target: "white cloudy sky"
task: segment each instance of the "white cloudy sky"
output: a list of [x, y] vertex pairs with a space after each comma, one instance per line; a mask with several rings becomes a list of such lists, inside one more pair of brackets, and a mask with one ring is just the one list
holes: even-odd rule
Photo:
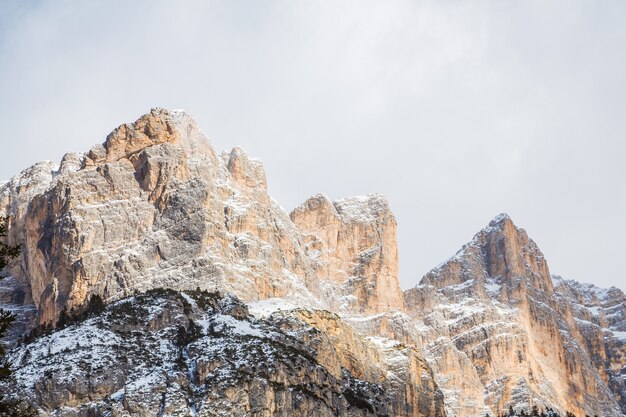
[[323, 192], [332, 197], [377, 192], [387, 196], [398, 218], [402, 286], [413, 286], [425, 272], [449, 256], [500, 212], [507, 212], [542, 247], [554, 273], [584, 281], [626, 287], [626, 276], [622, 268], [626, 247], [626, 1], [466, 1], [158, 1], [50, 1], [0, 0], [0, 178], [6, 178], [40, 159], [59, 160], [65, 152], [87, 150], [121, 122], [132, 121], [152, 107], [183, 108], [193, 114], [219, 151], [238, 145], [265, 162], [270, 192], [288, 211], [313, 194]]

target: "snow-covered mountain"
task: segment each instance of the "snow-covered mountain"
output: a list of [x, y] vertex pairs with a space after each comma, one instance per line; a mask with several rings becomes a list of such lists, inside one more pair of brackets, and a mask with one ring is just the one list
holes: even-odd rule
[[[626, 321], [624, 293], [615, 288], [604, 290], [551, 276], [548, 265], [537, 245], [504, 214], [495, 218], [453, 257], [432, 270], [412, 289], [402, 292], [399, 285], [396, 221], [385, 198], [375, 195], [331, 200], [318, 194], [288, 214], [269, 196], [262, 164], [238, 149], [218, 155], [190, 116], [183, 112], [155, 109], [134, 123], [122, 125], [86, 154], [67, 154], [59, 166], [50, 162], [38, 163], [0, 186], [0, 215], [10, 215], [9, 242], [23, 244], [23, 254], [11, 271], [13, 278], [3, 284], [0, 300], [19, 314], [23, 328], [53, 324], [70, 311], [81, 312], [94, 295], [112, 305], [101, 314], [19, 346], [12, 352], [18, 383], [11, 391], [25, 396], [46, 415], [367, 415], [476, 416], [501, 414], [511, 406], [529, 411], [535, 406], [583, 415], [621, 416], [626, 412]], [[199, 308], [192, 297], [205, 291], [231, 294], [247, 303], [258, 318], [221, 311], [216, 297], [211, 308]], [[191, 319], [197, 324], [194, 340], [177, 347], [176, 331], [190, 328]], [[220, 379], [220, 375], [232, 375], [232, 359], [244, 372], [235, 379]], [[127, 306], [135, 313], [111, 317], [111, 313]], [[154, 295], [155, 288], [167, 288], [184, 292]]]
[[297, 309], [263, 318], [263, 310], [257, 307], [259, 319], [250, 314], [248, 307], [236, 298], [198, 290], [182, 292], [157, 289], [112, 303], [103, 311], [72, 321], [56, 332], [42, 336], [14, 351], [11, 358], [18, 370], [14, 392], [29, 399], [52, 415], [110, 416], [215, 416], [276, 415], [328, 416], [419, 415], [418, 411], [432, 415], [440, 415], [444, 397], [436, 388], [429, 369], [415, 350], [392, 341], [368, 340], [357, 335], [334, 314], [329, 312]]

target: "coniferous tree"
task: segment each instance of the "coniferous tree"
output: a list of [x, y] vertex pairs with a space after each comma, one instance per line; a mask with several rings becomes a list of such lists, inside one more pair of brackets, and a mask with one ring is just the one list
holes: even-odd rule
[[[10, 366], [6, 358], [6, 354], [4, 346], [2, 342], [11, 324], [16, 319], [10, 312], [0, 309], [0, 384], [8, 384], [12, 378]], [[0, 417], [30, 417], [35, 415], [34, 411], [27, 407], [23, 407], [20, 401], [7, 398], [3, 393], [0, 393]], [[16, 258], [19, 255], [20, 245], [13, 246], [7, 245], [4, 241], [0, 241], [0, 274], [12, 259]], [[7, 218], [0, 218], [0, 239], [6, 238], [7, 233]], [[4, 278], [4, 275], [0, 275], [0, 280]]]
[[66, 308], [65, 308], [59, 313], [59, 317], [56, 324], [56, 328], [58, 329], [62, 329], [66, 327], [70, 322], [70, 316], [68, 313]]
[[90, 317], [98, 314], [104, 310], [105, 308], [105, 304], [101, 296], [95, 294], [93, 295], [92, 295], [89, 301], [86, 312], [88, 317]]

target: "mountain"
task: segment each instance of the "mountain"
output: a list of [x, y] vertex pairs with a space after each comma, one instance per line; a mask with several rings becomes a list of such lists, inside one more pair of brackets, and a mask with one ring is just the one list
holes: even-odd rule
[[188, 416], [298, 415], [307, 416], [441, 415], [443, 402], [426, 364], [413, 349], [393, 342], [372, 341], [359, 337], [333, 313], [301, 309], [265, 318], [255, 318], [241, 301], [233, 297], [197, 290], [182, 292], [156, 289], [112, 303], [103, 312], [80, 319], [58, 331], [38, 338], [24, 348], [14, 351], [12, 360], [18, 367], [17, 377], [18, 395], [35, 399], [38, 406], [57, 415], [101, 416], [112, 415], [150, 416], [159, 415]]
[[[261, 162], [248, 158], [240, 148], [218, 155], [192, 119], [184, 113], [155, 109], [132, 124], [121, 125], [110, 134], [103, 145], [94, 146], [87, 154], [66, 154], [58, 168], [51, 162], [38, 164], [12, 179], [0, 189], [0, 208], [11, 217], [10, 240], [24, 243], [24, 254], [13, 274], [23, 279], [26, 298], [37, 307], [39, 323], [54, 322], [62, 309], [81, 306], [92, 293], [111, 300], [130, 295], [133, 291], [159, 287], [216, 289], [235, 294], [246, 301], [287, 296], [307, 302], [318, 298], [325, 305], [342, 306], [349, 310], [371, 312], [382, 306], [396, 308], [401, 306], [402, 297], [397, 278], [396, 221], [383, 197], [347, 198], [335, 203], [330, 231], [336, 233], [335, 239], [323, 242], [325, 252], [341, 252], [342, 262], [328, 263], [317, 258], [313, 240], [307, 245], [296, 226], [316, 217], [321, 219], [327, 206], [306, 204], [293, 214], [295, 221], [267, 194], [265, 174]], [[385, 270], [385, 276], [373, 276], [374, 271]], [[315, 272], [325, 267], [323, 278]]]
[[[321, 194], [312, 197], [288, 214], [268, 194], [263, 165], [238, 149], [218, 154], [190, 116], [183, 112], [154, 109], [133, 123], [119, 126], [100, 144], [84, 154], [66, 154], [59, 165], [44, 161], [24, 171], [0, 186], [0, 215], [10, 215], [8, 243], [23, 243], [23, 253], [0, 292], [0, 301], [21, 317], [13, 339], [33, 327], [39, 333], [11, 351], [18, 384], [5, 388], [13, 395], [23, 396], [46, 415], [374, 415], [467, 416], [498, 415], [512, 407], [530, 412], [533, 406], [584, 415], [620, 416], [626, 413], [626, 297], [616, 288], [605, 290], [552, 276], [539, 247], [506, 215], [497, 216], [454, 256], [425, 275], [415, 287], [402, 292], [398, 278], [397, 223], [387, 201], [379, 194], [331, 200]], [[87, 306], [100, 296], [109, 306], [94, 316]], [[224, 303], [239, 306], [232, 311], [221, 308]], [[68, 317], [77, 317], [68, 327]]]
[[[446, 396], [448, 407], [459, 415], [476, 415], [494, 410], [504, 410], [510, 405], [529, 408], [533, 405], [547, 405], [581, 414], [621, 415], [620, 401], [625, 386], [615, 380], [626, 364], [622, 358], [610, 363], [604, 356], [612, 357], [624, 348], [619, 333], [599, 328], [594, 332], [585, 329], [587, 324], [573, 317], [578, 304], [560, 287], [555, 288], [545, 259], [535, 243], [504, 214], [493, 220], [453, 257], [425, 275], [419, 285], [404, 294], [408, 314], [427, 327], [422, 344], [436, 375], [444, 375], [437, 380]], [[624, 308], [624, 295], [615, 289], [615, 298], [611, 302]], [[622, 315], [620, 325], [626, 324]]]

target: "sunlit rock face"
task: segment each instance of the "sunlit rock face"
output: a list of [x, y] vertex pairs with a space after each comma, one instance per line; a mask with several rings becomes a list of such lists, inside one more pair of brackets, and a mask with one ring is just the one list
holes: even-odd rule
[[[295, 225], [302, 234], [303, 247], [307, 255], [312, 261], [312, 265], [317, 276], [324, 278], [340, 287], [341, 294], [333, 308], [370, 313], [403, 308], [403, 299], [398, 279], [398, 261], [396, 221], [386, 200], [382, 196], [352, 197], [332, 202], [324, 195], [316, 195], [294, 210], [290, 216]], [[336, 291], [335, 286], [330, 286], [329, 291]]]
[[558, 302], [560, 315], [567, 324], [569, 335], [574, 339], [576, 346], [582, 349], [591, 362], [593, 368], [612, 391], [622, 410], [626, 415], [626, 297], [620, 289], [614, 287], [603, 289], [590, 284], [582, 284], [572, 280], [566, 280], [557, 276], [553, 276], [555, 295]]
[[[619, 406], [624, 391], [623, 382], [618, 376], [624, 364], [621, 341], [610, 333], [608, 321], [601, 322], [603, 316], [597, 315], [598, 324], [589, 329], [585, 322], [575, 318], [576, 302], [559, 279], [556, 291], [545, 259], [535, 243], [505, 215], [499, 215], [452, 258], [426, 274], [418, 286], [405, 292], [406, 312], [428, 330], [423, 332], [422, 347], [445, 395], [449, 413], [457, 415], [473, 415], [498, 413], [508, 409], [509, 405], [519, 409], [547, 405], [579, 414], [619, 415], [623, 412]], [[613, 290], [613, 296], [597, 303], [604, 303], [611, 312], [623, 311], [623, 293]], [[613, 324], [615, 331], [623, 324], [623, 316]]]
[[41, 163], [23, 172], [0, 188], [0, 212], [11, 216], [11, 241], [24, 243], [23, 258], [13, 274], [27, 283], [29, 299], [38, 307], [40, 323], [54, 321], [61, 309], [81, 306], [90, 294], [100, 294], [107, 300], [113, 300], [139, 290], [157, 287], [219, 289], [249, 300], [288, 296], [322, 305], [342, 306], [344, 310], [369, 312], [384, 308], [401, 308], [402, 298], [397, 279], [396, 222], [383, 197], [347, 198], [333, 207], [338, 235], [332, 243], [345, 259], [335, 258], [324, 272], [309, 245], [313, 235], [304, 222], [302, 234], [285, 211], [269, 197], [262, 163], [249, 158], [240, 148], [218, 155], [192, 118], [184, 113], [155, 109], [132, 124], [124, 124], [113, 131], [102, 145], [95, 146], [86, 154], [67, 154], [58, 168], [53, 163]]
[[[66, 154], [60, 163], [40, 162], [0, 186], [0, 216], [10, 216], [8, 243], [23, 243], [22, 254], [0, 291], [0, 302], [18, 314], [21, 332], [36, 323], [55, 323], [63, 310], [80, 310], [93, 295], [99, 295], [108, 303], [156, 288], [217, 291], [235, 295], [248, 304], [262, 303], [284, 307], [280, 329], [290, 335], [297, 334], [304, 364], [312, 361], [324, 370], [310, 376], [283, 362], [281, 381], [299, 387], [309, 377], [324, 388], [313, 392], [329, 400], [322, 404], [313, 399], [294, 412], [293, 398], [268, 385], [246, 380], [246, 397], [231, 391], [209, 390], [202, 401], [219, 400], [224, 410], [263, 408], [267, 415], [280, 415], [281, 407], [296, 415], [314, 415], [322, 407], [328, 415], [353, 408], [345, 387], [359, 379], [369, 406], [357, 399], [356, 416], [373, 414], [468, 417], [500, 414], [510, 406], [528, 411], [535, 405], [583, 415], [616, 416], [626, 414], [626, 310], [624, 293], [615, 288], [605, 290], [552, 276], [539, 247], [504, 214], [496, 217], [454, 256], [425, 275], [416, 287], [402, 292], [398, 278], [397, 222], [386, 200], [377, 194], [332, 201], [322, 194], [311, 197], [288, 214], [269, 195], [263, 165], [238, 148], [218, 154], [190, 116], [183, 112], [154, 109], [133, 123], [120, 126], [90, 152]], [[128, 398], [139, 402], [122, 405], [118, 414], [159, 411], [164, 380], [151, 385], [151, 400], [142, 403], [132, 391], [134, 381], [127, 379], [108, 382], [87, 395], [81, 385], [56, 402], [55, 395], [68, 388], [61, 379], [48, 387], [42, 378], [35, 393], [49, 407], [71, 407], [80, 416], [98, 409], [92, 398], [115, 401], [121, 385], [130, 385]], [[64, 368], [71, 357], [43, 351], [37, 360]], [[183, 391], [172, 390], [172, 410], [192, 411]], [[211, 373], [204, 368], [198, 376], [176, 382], [186, 389]], [[147, 341], [158, 322], [146, 322]], [[24, 359], [23, 346], [13, 357]], [[167, 362], [168, 352], [155, 353]], [[302, 333], [303, 322], [313, 330]], [[156, 360], [151, 354], [137, 360]], [[44, 343], [56, 341], [54, 334]]]

